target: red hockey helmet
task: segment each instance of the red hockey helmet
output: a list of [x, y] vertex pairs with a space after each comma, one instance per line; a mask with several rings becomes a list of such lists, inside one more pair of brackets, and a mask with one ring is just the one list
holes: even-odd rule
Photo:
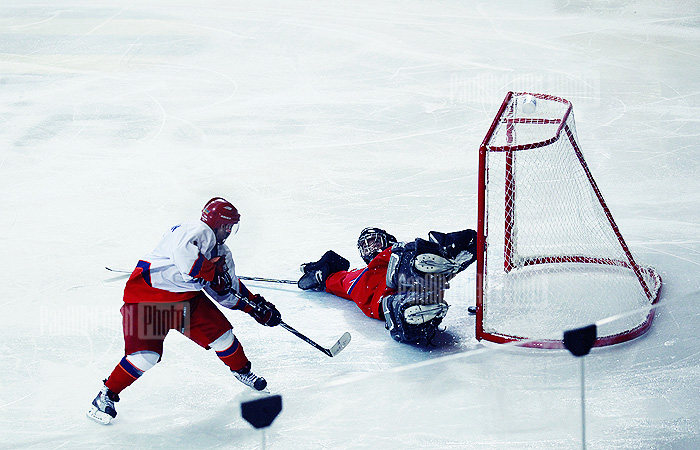
[[235, 207], [228, 201], [220, 197], [214, 197], [206, 203], [202, 211], [201, 221], [205, 223], [213, 230], [215, 230], [223, 226], [224, 226], [229, 233], [233, 227], [239, 223], [240, 215]]

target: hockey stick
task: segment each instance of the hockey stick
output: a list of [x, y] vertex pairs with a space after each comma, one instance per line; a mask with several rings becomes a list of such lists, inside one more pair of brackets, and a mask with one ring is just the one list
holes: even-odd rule
[[[267, 282], [275, 283], [292, 284], [297, 284], [297, 281], [293, 280], [275, 279], [272, 278], [258, 277], [238, 276], [239, 279], [250, 281]], [[107, 266], [104, 268], [112, 272], [127, 274], [131, 274], [132, 271], [124, 269], [119, 269], [108, 267]]]
[[105, 269], [112, 272], [127, 274], [131, 274], [133, 271], [133, 270], [131, 271], [124, 269], [110, 268], [112, 267], [105, 266]]
[[[285, 329], [306, 342], [324, 353], [330, 357], [334, 356], [341, 352], [349, 343], [351, 339], [351, 336], [349, 332], [345, 332], [330, 348], [326, 348], [318, 344], [286, 323], [281, 320], [280, 325]], [[255, 277], [238, 277], [242, 279], [251, 279], [255, 281], [264, 281], [290, 283], [296, 284], [296, 281], [286, 280], [278, 280]], [[255, 304], [251, 303], [250, 300], [235, 293], [234, 294], [237, 298], [245, 302], [246, 304], [259, 311], [259, 307]], [[106, 266], [105, 269], [114, 272], [126, 274], [130, 274], [131, 272], [124, 269], [111, 268]]]
[[[345, 332], [330, 348], [326, 348], [318, 344], [283, 321], [281, 321], [279, 325], [296, 336], [324, 353], [330, 357], [336, 356], [339, 353], [348, 345], [351, 339], [351, 336], [349, 332]], [[234, 296], [235, 296], [257, 311], [261, 311], [258, 305], [253, 303], [248, 299], [234, 292]]]
[[270, 278], [258, 277], [242, 276], [238, 276], [239, 279], [252, 281], [267, 282], [275, 283], [292, 284], [296, 285], [298, 281], [292, 280], [276, 279]]

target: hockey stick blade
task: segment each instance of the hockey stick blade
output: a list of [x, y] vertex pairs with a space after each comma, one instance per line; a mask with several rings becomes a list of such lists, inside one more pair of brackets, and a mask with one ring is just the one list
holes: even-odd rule
[[295, 329], [284, 322], [281, 322], [280, 325], [285, 329], [306, 342], [324, 353], [328, 356], [332, 357], [336, 355], [342, 351], [349, 343], [351, 339], [349, 332], [345, 332], [331, 348], [326, 348], [318, 344]]
[[349, 344], [351, 340], [351, 336], [349, 332], [345, 332], [338, 340], [329, 350], [328, 355], [332, 357], [335, 356], [343, 350]]
[[[279, 325], [302, 340], [326, 354], [327, 356], [332, 357], [336, 355], [346, 347], [350, 341], [351, 338], [349, 333], [346, 331], [330, 349], [321, 346], [283, 321], [279, 321]], [[234, 292], [234, 296], [256, 310], [260, 311], [260, 305], [252, 301], [248, 298], [242, 296]]]

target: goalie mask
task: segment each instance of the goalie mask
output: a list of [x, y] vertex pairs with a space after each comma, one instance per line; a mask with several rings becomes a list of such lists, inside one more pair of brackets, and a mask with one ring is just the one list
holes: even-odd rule
[[365, 262], [367, 264], [385, 249], [390, 247], [397, 242], [396, 238], [382, 229], [371, 227], [363, 229], [358, 239], [357, 245], [360, 255]]

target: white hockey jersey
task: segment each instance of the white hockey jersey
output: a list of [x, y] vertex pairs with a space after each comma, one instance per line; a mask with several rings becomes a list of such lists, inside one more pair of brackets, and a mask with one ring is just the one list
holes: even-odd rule
[[233, 294], [220, 296], [209, 287], [209, 282], [213, 277], [213, 265], [210, 260], [217, 256], [224, 256], [227, 269], [231, 277], [233, 289], [238, 292], [240, 288], [231, 251], [225, 244], [217, 245], [215, 235], [211, 228], [200, 220], [195, 220], [176, 225], [166, 232], [153, 251], [143, 257], [138, 263], [125, 288], [124, 301], [128, 303], [153, 302], [174, 302], [187, 300], [203, 289], [219, 303], [228, 308], [236, 308], [239, 302]]

